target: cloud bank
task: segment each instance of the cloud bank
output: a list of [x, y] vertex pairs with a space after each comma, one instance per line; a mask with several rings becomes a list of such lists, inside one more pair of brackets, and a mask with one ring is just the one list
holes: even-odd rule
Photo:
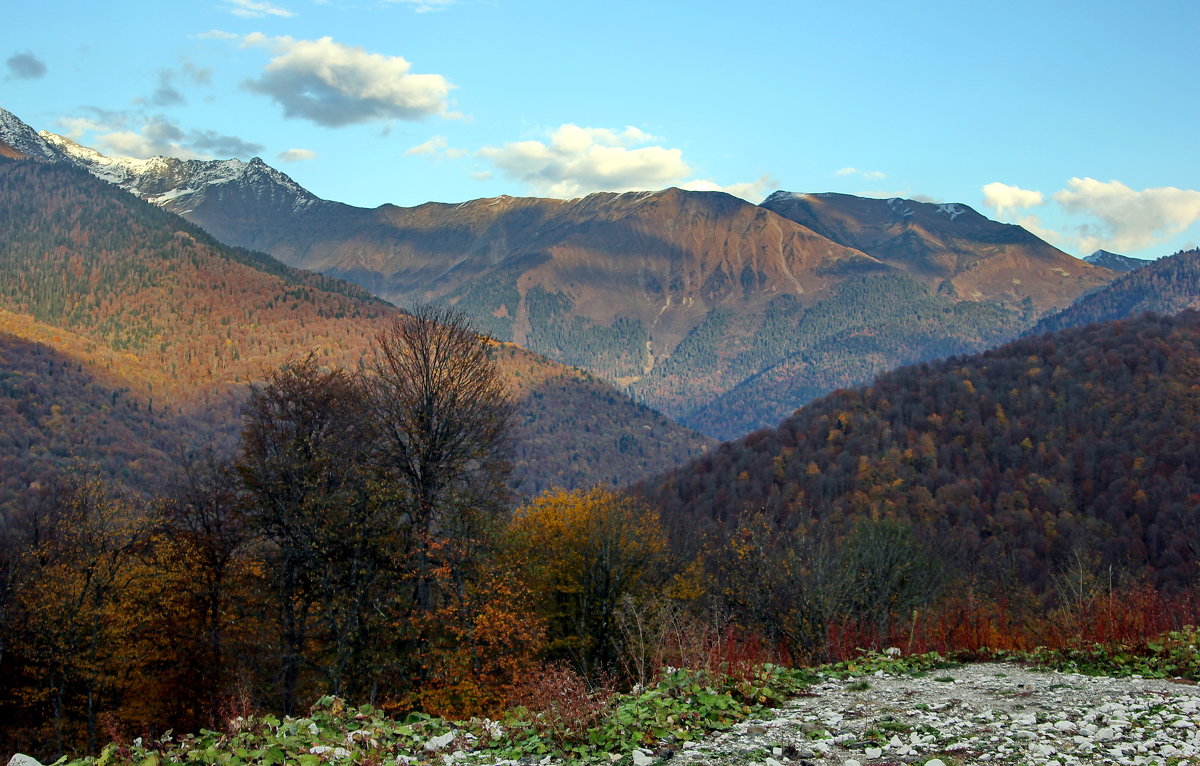
[[1069, 213], [1085, 215], [1099, 220], [1078, 226], [1080, 248], [1086, 253], [1101, 248], [1119, 252], [1143, 249], [1182, 232], [1200, 218], [1200, 191], [1166, 187], [1150, 188], [1137, 191], [1118, 181], [1101, 182], [1091, 178], [1075, 178], [1070, 179], [1067, 188], [1055, 193], [1052, 198]]
[[411, 64], [402, 57], [371, 53], [362, 48], [344, 45], [327, 36], [316, 40], [297, 40], [287, 36], [269, 38], [258, 32], [244, 38], [243, 45], [268, 47], [275, 54], [259, 78], [245, 82], [247, 88], [270, 98], [282, 107], [286, 116], [304, 119], [326, 127], [338, 127], [388, 119], [417, 120], [431, 116], [455, 116], [448, 112], [448, 95], [453, 86], [440, 74], [411, 74]]
[[1075, 247], [1083, 254], [1102, 249], [1118, 252], [1139, 251], [1155, 245], [1181, 233], [1200, 219], [1200, 191], [1166, 187], [1136, 190], [1117, 180], [1102, 182], [1089, 177], [1073, 177], [1066, 186], [1049, 197], [1066, 214], [1087, 220], [1067, 227], [1073, 234], [1069, 236], [1044, 227], [1039, 216], [1021, 212], [1047, 203], [1046, 197], [1040, 192], [998, 182], [989, 183], [982, 188], [985, 205], [993, 209], [997, 217], [1015, 217], [1016, 222], [1045, 239]]

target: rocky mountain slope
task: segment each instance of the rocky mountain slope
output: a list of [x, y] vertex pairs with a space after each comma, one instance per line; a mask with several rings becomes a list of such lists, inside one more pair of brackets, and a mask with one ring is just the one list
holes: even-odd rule
[[[66, 160], [184, 216], [226, 243], [267, 252], [287, 263], [351, 281], [399, 305], [433, 301], [453, 304], [475, 319], [485, 332], [603, 377], [675, 419], [725, 439], [776, 422], [816, 394], [861, 382], [893, 366], [949, 353], [977, 350], [1012, 337], [1042, 314], [1111, 279], [1114, 272], [1077, 261], [1020, 228], [988, 220], [966, 206], [777, 192], [760, 207], [720, 192], [665, 191], [592, 195], [574, 200], [499, 197], [462, 203], [364, 209], [321, 200], [260, 161], [116, 160], [44, 132], [39, 138]], [[846, 308], [856, 301], [872, 307], [864, 312]]]
[[[237, 403], [245, 385], [285, 360], [314, 350], [324, 363], [355, 367], [369, 355], [373, 336], [397, 311], [351, 284], [290, 268], [262, 254], [223, 246], [199, 228], [68, 165], [0, 159], [0, 339], [0, 409], [12, 413], [3, 447], [4, 488], [7, 497], [60, 468], [90, 463], [136, 487], [152, 481], [176, 452], [227, 438], [238, 429]], [[496, 350], [519, 404], [519, 489], [532, 492], [550, 485], [583, 486], [657, 472], [699, 453], [709, 443], [582, 372], [557, 365], [510, 345]]]
[[898, 198], [870, 199], [841, 194], [802, 194], [775, 192], [761, 205], [840, 244], [865, 252], [932, 288], [936, 293], [967, 300], [986, 301], [1012, 307], [1025, 306], [1037, 314], [1070, 302], [1082, 290], [1108, 281], [1099, 271], [1055, 248], [1020, 226], [992, 221], [966, 205], [956, 203], [936, 204]]

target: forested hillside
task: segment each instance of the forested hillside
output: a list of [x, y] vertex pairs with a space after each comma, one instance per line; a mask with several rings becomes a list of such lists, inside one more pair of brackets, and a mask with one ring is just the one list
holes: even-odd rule
[[[293, 269], [263, 254], [226, 247], [195, 226], [69, 166], [2, 159], [0, 169], [0, 329], [12, 335], [3, 352], [4, 406], [21, 413], [21, 439], [8, 444], [6, 487], [27, 486], [51, 469], [93, 466], [136, 487], [161, 475], [162, 463], [208, 444], [228, 445], [239, 427], [238, 406], [246, 385], [287, 360], [315, 352], [322, 364], [355, 369], [371, 356], [374, 338], [398, 310], [345, 282]], [[709, 441], [633, 403], [606, 384], [513, 347], [500, 346], [496, 352], [508, 371], [509, 388], [520, 404], [517, 483], [526, 493], [552, 485], [577, 486], [660, 471], [698, 454]], [[70, 385], [41, 376], [67, 369], [77, 379]], [[77, 417], [57, 419], [37, 414], [54, 406]], [[96, 440], [93, 426], [112, 436], [133, 427], [127, 438]], [[92, 410], [101, 398], [108, 406]]]
[[1172, 314], [1190, 308], [1200, 308], [1200, 250], [1187, 250], [1150, 262], [1106, 285], [1077, 299], [1072, 305], [1039, 321], [1027, 334], [1031, 335], [1096, 322], [1132, 318], [1146, 312]]
[[[802, 404], [839, 388], [851, 386], [897, 367], [918, 361], [981, 350], [1011, 339], [1028, 320], [1026, 314], [989, 303], [953, 300], [935, 293], [905, 274], [880, 274], [847, 279], [829, 299], [806, 310], [794, 302], [781, 301], [754, 334], [754, 350], [740, 355], [762, 371], [734, 386], [728, 392], [690, 412], [682, 421], [697, 430], [732, 440], [768, 423], [777, 424]], [[712, 362], [712, 351], [705, 355], [702, 344], [689, 336], [663, 367], [683, 380], [703, 380]]]
[[912, 366], [880, 377], [869, 387], [837, 392], [806, 406], [779, 427], [755, 433], [643, 487], [645, 494], [660, 507], [679, 545], [695, 544], [698, 529], [728, 535], [745, 513], [760, 513], [784, 530], [812, 522], [843, 533], [862, 519], [893, 519], [911, 529], [940, 553], [983, 582], [1014, 578], [1039, 592], [1072, 556], [1097, 554], [1101, 563], [1171, 590], [1192, 582], [1198, 554], [1196, 509], [1200, 494], [1200, 313], [1189, 311], [1174, 317], [1156, 316], [1099, 324], [1021, 340], [983, 354]]

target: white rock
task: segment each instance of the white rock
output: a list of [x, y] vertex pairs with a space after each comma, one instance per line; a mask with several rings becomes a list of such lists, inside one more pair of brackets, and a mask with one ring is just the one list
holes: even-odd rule
[[425, 742], [424, 749], [429, 752], [434, 752], [443, 749], [453, 741], [457, 734], [453, 730], [442, 735], [436, 736]]
[[30, 756], [20, 753], [15, 753], [8, 762], [8, 766], [43, 766], [38, 760]]
[[766, 766], [785, 766], [781, 762], [776, 759], [772, 757], [767, 757], [764, 762]]
[[926, 761], [925, 766], [946, 766], [945, 762], [937, 758]]
[[843, 762], [843, 766], [861, 766], [861, 762], [855, 759], [849, 759]]
[[634, 750], [631, 754], [634, 766], [649, 766], [655, 762], [655, 760], [652, 756], [641, 750]]
[[876, 759], [880, 758], [883, 752], [881, 748], [875, 747], [869, 747], [864, 750], [865, 755], [869, 759]]
[[1072, 732], [1077, 730], [1077, 726], [1074, 722], [1066, 720], [1061, 720], [1053, 723], [1053, 728], [1061, 732]]

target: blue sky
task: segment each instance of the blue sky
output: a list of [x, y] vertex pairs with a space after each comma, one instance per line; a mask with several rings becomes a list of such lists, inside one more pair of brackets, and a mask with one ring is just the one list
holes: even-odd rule
[[472, 0], [73, 0], [11, 4], [0, 39], [0, 104], [34, 127], [61, 133], [112, 156], [262, 157], [320, 196], [363, 206], [463, 200], [502, 194], [574, 197], [593, 191], [682, 187], [729, 190], [756, 202], [775, 189], [963, 202], [997, 219], [1022, 223], [1076, 256], [1101, 248], [1152, 258], [1200, 244], [1200, 76], [1193, 59], [1200, 9], [1196, 0], [984, 3], [783, 2]]

